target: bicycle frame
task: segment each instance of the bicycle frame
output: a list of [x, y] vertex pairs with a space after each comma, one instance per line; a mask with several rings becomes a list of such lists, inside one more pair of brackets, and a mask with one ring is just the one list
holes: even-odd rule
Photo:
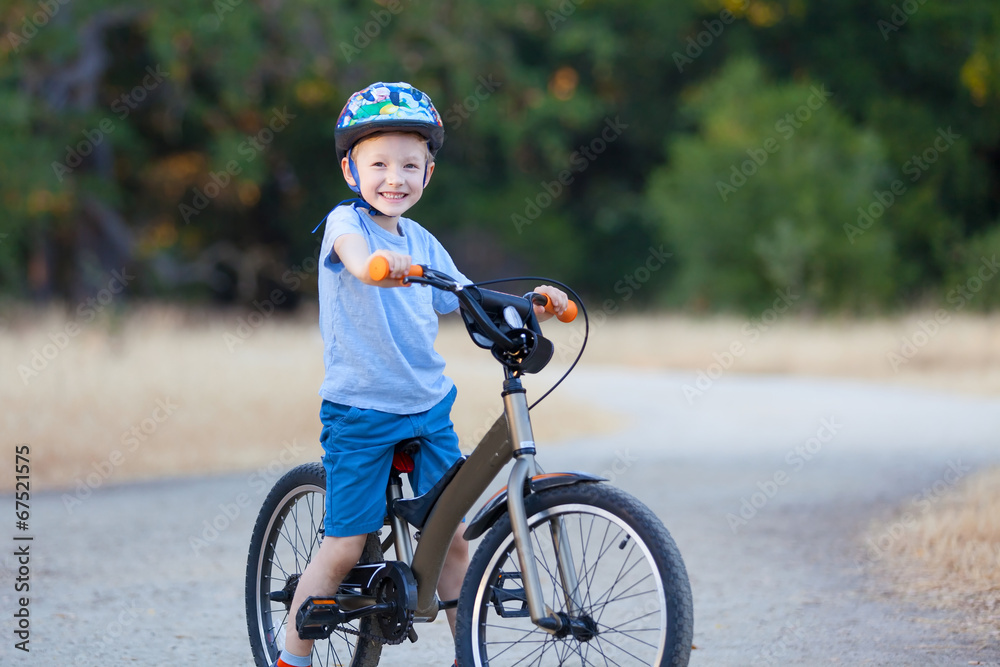
[[[508, 490], [530, 489], [528, 482], [538, 471], [534, 456], [536, 451], [525, 393], [518, 377], [507, 371], [503, 395], [505, 412], [491, 427], [445, 489], [431, 511], [421, 531], [421, 538], [412, 553], [411, 570], [417, 583], [417, 608], [414, 614], [414, 622], [432, 622], [441, 608], [436, 588], [451, 541], [463, 518], [510, 460], [516, 459], [508, 481]], [[562, 626], [560, 619], [546, 609], [528, 532], [523, 493], [512, 492], [507, 494], [507, 507], [510, 515], [531, 620], [548, 632], [557, 632]], [[566, 591], [571, 598], [578, 589], [575, 566], [567, 550], [558, 549], [559, 559], [558, 567]], [[398, 557], [402, 560], [411, 552], [409, 533], [401, 519], [392, 515], [392, 525]], [[551, 526], [556, 545], [563, 542], [561, 520], [555, 520]], [[579, 600], [568, 601], [569, 609], [579, 608]]]

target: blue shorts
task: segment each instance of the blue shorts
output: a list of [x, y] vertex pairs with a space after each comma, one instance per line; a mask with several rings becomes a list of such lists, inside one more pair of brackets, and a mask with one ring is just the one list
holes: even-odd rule
[[386, 512], [386, 489], [395, 445], [404, 440], [420, 437], [421, 447], [414, 456], [415, 470], [409, 474], [409, 481], [415, 495], [421, 495], [430, 489], [461, 455], [450, 414], [458, 391], [453, 387], [445, 398], [427, 411], [411, 415], [397, 415], [376, 410], [364, 409], [323, 401], [320, 414], [323, 426], [320, 438], [324, 451], [323, 461], [326, 472], [326, 503], [325, 532], [327, 536], [345, 537], [365, 534], [382, 528]]

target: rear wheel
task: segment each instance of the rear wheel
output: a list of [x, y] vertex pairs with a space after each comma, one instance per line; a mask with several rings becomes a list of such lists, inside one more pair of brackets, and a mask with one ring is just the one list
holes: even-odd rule
[[[284, 647], [286, 632], [294, 630], [295, 610], [290, 610], [291, 598], [298, 578], [322, 542], [325, 510], [325, 471], [320, 463], [299, 465], [287, 473], [278, 481], [267, 496], [259, 513], [251, 540], [246, 573], [245, 598], [248, 628], [251, 647], [257, 667], [271, 667]], [[312, 655], [312, 667], [373, 667], [378, 665], [382, 644], [337, 628], [328, 640], [315, 641]], [[370, 533], [360, 563], [383, 562], [383, 555], [377, 535]], [[373, 617], [365, 617], [347, 625], [354, 630], [378, 636], [379, 628]]]
[[[480, 667], [582, 665], [654, 665], [688, 665], [693, 628], [691, 591], [683, 562], [673, 539], [656, 516], [633, 497], [616, 488], [600, 484], [579, 484], [531, 494], [525, 502], [535, 561], [544, 594], [544, 604], [562, 619], [563, 629], [552, 635], [533, 624], [528, 614], [517, 553], [508, 515], [498, 520], [474, 554], [459, 601], [457, 629], [459, 664]], [[563, 533], [562, 549], [570, 554], [573, 572], [565, 577], [559, 572], [554, 525]], [[564, 584], [564, 578], [577, 582], [573, 591]]]

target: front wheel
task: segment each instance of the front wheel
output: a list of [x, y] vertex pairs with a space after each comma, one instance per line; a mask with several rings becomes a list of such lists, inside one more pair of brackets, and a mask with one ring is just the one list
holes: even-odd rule
[[[459, 664], [479, 667], [581, 665], [688, 665], [693, 629], [692, 597], [685, 567], [672, 537], [654, 514], [631, 495], [611, 486], [589, 483], [551, 489], [528, 496], [525, 502], [535, 562], [545, 597], [544, 604], [563, 621], [563, 628], [553, 635], [534, 625], [529, 617], [511, 525], [507, 514], [497, 521], [478, 548], [472, 560], [459, 598], [457, 632]], [[570, 571], [560, 573], [557, 545], [569, 556], [562, 561], [572, 565]]]

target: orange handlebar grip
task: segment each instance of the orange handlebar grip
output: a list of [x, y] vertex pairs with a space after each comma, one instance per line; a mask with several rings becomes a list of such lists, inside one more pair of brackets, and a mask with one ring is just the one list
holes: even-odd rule
[[369, 266], [369, 273], [372, 280], [377, 281], [384, 280], [389, 274], [389, 264], [387, 259], [382, 256], [378, 256], [373, 258]]
[[[369, 266], [369, 274], [373, 281], [381, 281], [388, 277], [390, 272], [388, 260], [382, 256], [376, 256], [371, 262]], [[423, 276], [423, 267], [419, 265], [411, 265], [407, 275], [411, 277], [419, 277]]]
[[[570, 300], [565, 311], [564, 311], [562, 315], [557, 315], [557, 319], [562, 322], [567, 323], [574, 321], [578, 312], [577, 305], [571, 300]], [[547, 295], [542, 295], [546, 297], [546, 302], [544, 308], [549, 313], [555, 313], [551, 299], [549, 299]]]

